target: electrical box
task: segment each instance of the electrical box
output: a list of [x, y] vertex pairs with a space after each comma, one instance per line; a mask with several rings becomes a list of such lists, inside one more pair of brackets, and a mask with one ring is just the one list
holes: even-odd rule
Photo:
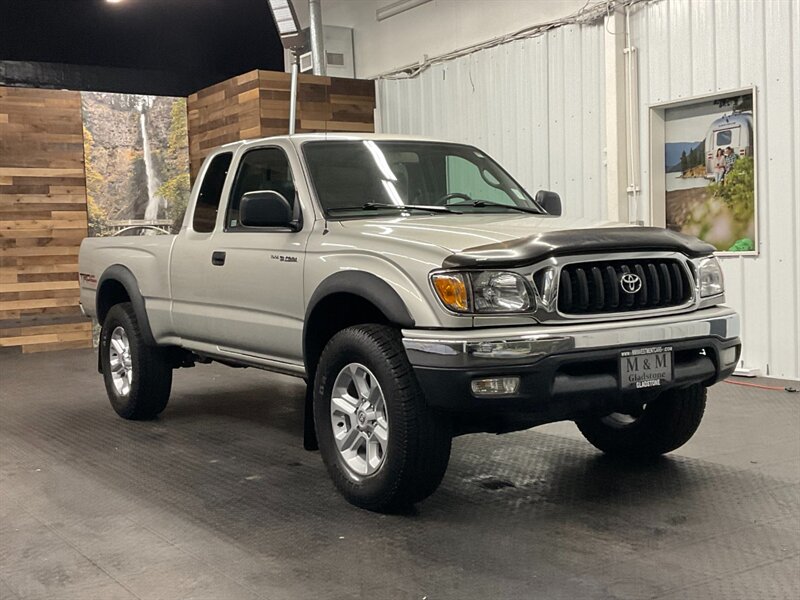
[[[332, 77], [355, 78], [353, 39], [353, 28], [334, 26], [324, 26], [323, 28], [327, 75]], [[312, 73], [313, 67], [310, 41], [297, 50], [299, 58], [299, 70], [303, 73]], [[291, 53], [287, 51], [285, 55], [285, 64], [287, 72], [291, 70]]]

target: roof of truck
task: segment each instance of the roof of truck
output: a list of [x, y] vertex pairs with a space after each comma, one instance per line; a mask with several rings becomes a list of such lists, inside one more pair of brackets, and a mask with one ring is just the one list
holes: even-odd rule
[[245, 145], [256, 144], [267, 141], [282, 140], [288, 140], [298, 143], [314, 140], [349, 140], [406, 141], [447, 142], [444, 140], [420, 136], [396, 134], [357, 133], [343, 132], [326, 132], [322, 133], [306, 133], [265, 137], [233, 142], [220, 146], [223, 148], [230, 148]]

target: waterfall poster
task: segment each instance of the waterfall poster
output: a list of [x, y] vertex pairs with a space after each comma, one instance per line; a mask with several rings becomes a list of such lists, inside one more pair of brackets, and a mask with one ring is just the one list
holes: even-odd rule
[[84, 131], [84, 150], [90, 235], [112, 235], [123, 231], [130, 234], [168, 232], [173, 230], [173, 225], [181, 220], [188, 200], [190, 188], [186, 100], [182, 98], [109, 93], [83, 92], [81, 96]]

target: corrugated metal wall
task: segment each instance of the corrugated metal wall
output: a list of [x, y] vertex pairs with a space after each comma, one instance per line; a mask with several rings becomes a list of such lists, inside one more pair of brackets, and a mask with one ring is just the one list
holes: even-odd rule
[[[757, 86], [758, 190], [760, 256], [723, 258], [730, 304], [743, 313], [744, 363], [776, 377], [800, 379], [800, 117], [800, 3], [789, 0], [664, 0], [640, 5], [631, 18], [633, 45], [639, 48], [639, 89], [641, 126], [642, 204], [638, 212], [649, 218], [649, 105], [753, 85]], [[528, 190], [551, 189], [562, 194], [568, 214], [601, 220], [606, 217], [604, 98], [604, 27], [600, 26], [565, 26], [536, 38], [504, 45], [433, 67], [415, 79], [378, 81], [379, 126], [383, 132], [421, 134], [477, 144], [503, 163]]]
[[604, 198], [605, 172], [601, 149], [605, 144], [603, 101], [604, 93], [604, 67], [602, 26], [569, 26], [554, 30], [540, 37], [511, 43], [432, 67], [415, 79], [378, 81], [380, 131], [426, 135], [479, 146], [504, 165], [527, 190], [549, 189], [561, 193], [567, 215], [603, 219], [607, 212]]
[[[643, 7], [631, 16], [632, 43], [639, 50], [639, 83], [641, 127], [642, 198], [648, 199], [649, 105], [755, 85], [757, 89], [756, 108], [758, 179], [757, 201], [760, 255], [724, 258], [728, 302], [743, 314], [744, 363], [776, 377], [800, 379], [800, 183], [800, 15], [800, 3], [787, 0], [663, 0]], [[640, 208], [647, 214], [649, 202]]]

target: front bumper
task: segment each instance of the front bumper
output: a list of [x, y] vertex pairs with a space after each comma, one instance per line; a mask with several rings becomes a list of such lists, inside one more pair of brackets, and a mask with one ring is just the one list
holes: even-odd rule
[[[740, 323], [738, 315], [728, 307], [720, 306], [681, 315], [609, 323], [460, 330], [403, 330], [403, 344], [429, 404], [434, 407], [462, 412], [506, 412], [538, 414], [537, 423], [572, 418], [588, 411], [618, 408], [626, 402], [654, 396], [667, 389], [700, 383], [710, 385], [730, 375], [734, 370], [740, 354]], [[621, 350], [664, 344], [673, 346], [673, 380], [657, 388], [626, 391], [620, 389], [618, 360]], [[477, 396], [472, 393], [471, 380], [491, 376], [515, 376], [521, 378], [517, 393], [501, 396]]]

